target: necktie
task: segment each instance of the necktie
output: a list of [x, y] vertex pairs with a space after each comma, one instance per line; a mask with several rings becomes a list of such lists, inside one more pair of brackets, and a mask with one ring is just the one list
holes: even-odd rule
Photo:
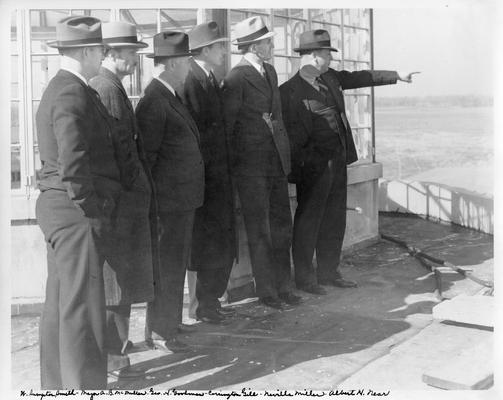
[[317, 77], [315, 80], [319, 88], [320, 93], [325, 97], [328, 97], [330, 93], [329, 90], [328, 86], [325, 84], [321, 78], [322, 77]]
[[88, 86], [88, 88], [93, 96], [100, 101], [101, 101], [101, 99], [99, 94], [95, 89], [90, 86]]
[[210, 72], [209, 75], [209, 79], [212, 85], [217, 89], [219, 88], [219, 86], [216, 78], [213, 73], [214, 72]]

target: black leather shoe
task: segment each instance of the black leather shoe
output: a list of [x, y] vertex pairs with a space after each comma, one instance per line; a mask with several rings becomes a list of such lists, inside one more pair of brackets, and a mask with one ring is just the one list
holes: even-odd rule
[[268, 297], [263, 297], [259, 299], [259, 302], [267, 306], [277, 309], [282, 309], [282, 303], [280, 299], [276, 297], [270, 296], [266, 296]]
[[135, 368], [129, 366], [118, 370], [108, 371], [108, 374], [119, 379], [136, 379], [143, 378], [145, 375], [145, 371], [141, 369]]
[[190, 334], [195, 332], [196, 330], [196, 328], [191, 325], [183, 324], [183, 323], [179, 325], [177, 329], [179, 334]]
[[290, 292], [285, 292], [287, 293], [279, 293], [278, 296], [280, 299], [281, 300], [290, 305], [297, 305], [301, 303], [302, 298], [299, 296], [297, 296]]
[[235, 315], [236, 313], [236, 311], [235, 310], [231, 308], [227, 308], [221, 307], [216, 310], [219, 314], [225, 317], [230, 317]]
[[330, 279], [323, 282], [324, 284], [337, 287], [344, 288], [353, 288], [357, 287], [357, 283], [355, 281], [347, 280], [342, 278], [339, 278], [335, 279]]
[[145, 340], [148, 346], [153, 349], [157, 349], [172, 353], [185, 353], [191, 351], [189, 346], [185, 343], [180, 341], [175, 338], [171, 338], [166, 340], [159, 340], [155, 339]]
[[312, 284], [313, 285], [299, 286], [298, 285], [298, 289], [306, 292], [309, 293], [317, 295], [326, 295], [327, 293], [325, 289], [321, 286], [320, 285]]
[[123, 348], [122, 352], [125, 354], [126, 354], [133, 349], [134, 345], [132, 341], [128, 340], [127, 341]]
[[220, 315], [217, 311], [211, 310], [207, 310], [201, 311], [197, 310], [196, 313], [197, 320], [208, 323], [215, 324], [220, 324], [225, 318], [224, 316]]

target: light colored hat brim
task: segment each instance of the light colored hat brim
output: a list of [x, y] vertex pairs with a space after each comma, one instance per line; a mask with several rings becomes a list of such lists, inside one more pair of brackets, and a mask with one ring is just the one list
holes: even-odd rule
[[222, 42], [226, 42], [230, 40], [229, 38], [219, 38], [199, 45], [196, 47], [191, 47], [190, 51], [191, 50], [195, 50], [203, 48], [211, 45], [217, 43]]
[[58, 45], [58, 41], [47, 41], [46, 43], [49, 47], [54, 48], [75, 48], [84, 47], [103, 46], [107, 46], [103, 43], [94, 43], [67, 45]]
[[136, 43], [125, 42], [121, 43], [106, 43], [106, 46], [112, 48], [119, 48], [117, 47], [124, 48], [145, 48], [149, 46], [148, 44], [144, 42], [139, 41]]
[[274, 36], [277, 33], [273, 32], [269, 32], [259, 37], [252, 40], [240, 42], [237, 41], [237, 39], [232, 41], [232, 44], [238, 46], [245, 45], [257, 42], [270, 37]]
[[296, 52], [296, 53], [300, 53], [302, 51], [310, 51], [327, 49], [327, 50], [339, 52], [335, 47], [325, 46], [320, 46], [318, 47], [310, 47], [306, 48], [298, 47], [292, 50]]
[[169, 58], [184, 57], [184, 56], [188, 57], [193, 55], [192, 51], [188, 53], [184, 53], [172, 55], [159, 55], [154, 53], [146, 54], [146, 57], [151, 58], [159, 57], [160, 58]]

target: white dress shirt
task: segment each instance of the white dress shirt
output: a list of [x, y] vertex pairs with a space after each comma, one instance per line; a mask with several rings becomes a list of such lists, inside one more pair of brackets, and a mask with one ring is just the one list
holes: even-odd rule
[[208, 78], [210, 75], [211, 70], [207, 69], [208, 68], [205, 62], [194, 58], [194, 60], [201, 68], [205, 73]]
[[263, 65], [261, 61], [255, 54], [248, 52], [242, 57], [245, 59], [263, 76], [264, 76], [264, 69]]
[[88, 86], [88, 82], [84, 76], [77, 71], [81, 68], [80, 62], [70, 57], [63, 55], [61, 57], [60, 69], [67, 71], [73, 74], [83, 81]]
[[162, 79], [158, 77], [157, 77], [153, 79], [157, 79], [160, 82], [176, 97], [176, 92], [171, 85]]

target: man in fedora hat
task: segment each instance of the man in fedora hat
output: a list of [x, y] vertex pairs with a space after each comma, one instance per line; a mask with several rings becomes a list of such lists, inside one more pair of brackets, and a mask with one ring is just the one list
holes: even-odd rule
[[212, 21], [198, 25], [188, 33], [190, 46], [193, 56], [190, 61], [190, 70], [185, 83], [184, 92], [186, 105], [197, 125], [201, 139], [201, 150], [205, 166], [205, 189], [203, 206], [197, 209], [195, 217], [190, 269], [197, 272], [196, 295], [198, 303], [196, 314], [197, 319], [211, 323], [218, 323], [222, 321], [226, 310], [222, 309], [219, 299], [225, 292], [235, 256], [235, 245], [233, 196], [229, 172], [228, 157], [223, 118], [222, 93], [213, 71], [223, 64], [227, 50], [225, 44], [228, 39], [222, 36], [217, 23]]
[[128, 189], [123, 191], [116, 213], [115, 228], [111, 239], [114, 243], [113, 252], [107, 255], [104, 270], [107, 323], [107, 333], [106, 342], [108, 353], [108, 370], [110, 374], [123, 378], [133, 378], [143, 375], [142, 371], [131, 368], [127, 352], [132, 345], [128, 339], [131, 304], [145, 302], [153, 300], [153, 263], [157, 256], [156, 212], [152, 197], [152, 186], [144, 165], [144, 154], [133, 108], [121, 80], [135, 71], [138, 58], [137, 53], [138, 49], [148, 47], [146, 43], [138, 41], [135, 25], [125, 22], [109, 22], [102, 25], [103, 42], [108, 46], [99, 74], [90, 80], [90, 84], [99, 93], [101, 100], [109, 112], [117, 120], [116, 129], [112, 132], [123, 185]]
[[[344, 279], [339, 270], [339, 265], [346, 221], [347, 175], [346, 166], [358, 159], [350, 125], [346, 117], [343, 90], [363, 87], [392, 84], [399, 80], [410, 82], [413, 73], [401, 75], [394, 71], [336, 71], [330, 67], [333, 48], [327, 31], [319, 29], [305, 32], [300, 35], [299, 46], [294, 49], [301, 57], [299, 72], [280, 87], [284, 121], [289, 135], [292, 148], [292, 165], [291, 182], [296, 183], [298, 205], [295, 213], [292, 249], [297, 287], [309, 293], [326, 294], [325, 289], [320, 284], [346, 288], [357, 287], [356, 282]], [[312, 262], [315, 249], [318, 269], [314, 270]]]
[[147, 305], [146, 340], [150, 346], [175, 352], [187, 351], [187, 345], [175, 338], [182, 320], [184, 280], [189, 258], [195, 210], [202, 205], [204, 190], [204, 166], [200, 149], [200, 139], [197, 126], [178, 95], [178, 91], [183, 89], [183, 85], [189, 70], [189, 41], [186, 33], [174, 31], [165, 31], [154, 36], [154, 53], [148, 56], [154, 58], [154, 64], [163, 68], [163, 72], [146, 87], [144, 96], [140, 101], [136, 109], [137, 119], [144, 141], [147, 164], [154, 180], [160, 220], [163, 230], [160, 240], [160, 265], [158, 273], [154, 274], [155, 282], [155, 300]]
[[88, 80], [98, 73], [103, 56], [101, 20], [87, 16], [69, 16], [56, 24], [56, 40], [47, 44], [58, 49], [61, 56], [60, 69], [44, 91], [36, 116], [38, 140], [42, 165], [39, 184], [41, 194], [37, 200], [36, 216], [47, 243], [48, 274], [45, 305], [40, 324], [40, 349], [41, 385], [43, 389], [104, 389], [107, 385], [105, 338], [105, 304], [103, 282], [103, 266], [107, 239], [113, 222], [115, 207], [122, 188], [119, 169], [116, 161], [111, 137], [114, 123], [94, 90], [88, 86]]
[[231, 172], [236, 184], [246, 229], [257, 296], [263, 304], [275, 308], [282, 308], [283, 302], [292, 305], [300, 303], [300, 297], [293, 295], [290, 280], [290, 251], [292, 222], [289, 201], [287, 177], [290, 170], [290, 148], [287, 134], [282, 123], [280, 96], [277, 84], [277, 76], [273, 66], [266, 62], [272, 57], [273, 45], [271, 38], [275, 33], [269, 31], [261, 17], [252, 17], [235, 24], [236, 45], [243, 55], [243, 59], [229, 72], [224, 82], [224, 114], [230, 152]]

